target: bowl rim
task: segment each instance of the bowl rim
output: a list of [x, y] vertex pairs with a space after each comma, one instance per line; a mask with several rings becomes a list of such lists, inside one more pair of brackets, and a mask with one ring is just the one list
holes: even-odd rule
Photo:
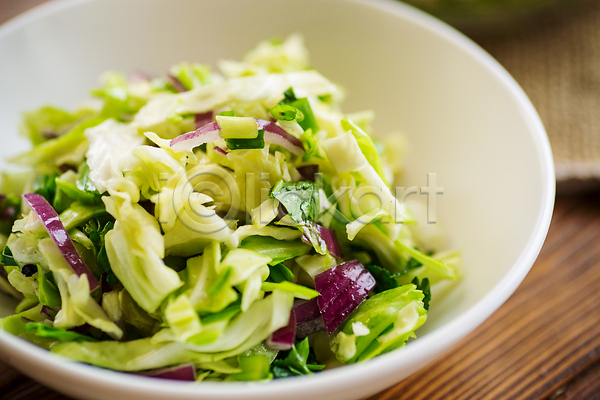
[[[476, 328], [505, 302], [521, 283], [531, 268], [541, 249], [549, 228], [554, 205], [555, 189], [555, 173], [552, 153], [547, 135], [540, 118], [532, 104], [520, 86], [496, 60], [478, 45], [453, 28], [412, 6], [393, 0], [328, 0], [356, 3], [386, 12], [439, 36], [471, 57], [492, 75], [508, 93], [528, 126], [539, 160], [539, 167], [542, 175], [540, 204], [536, 223], [524, 249], [504, 277], [485, 295], [457, 317], [415, 341], [411, 342], [401, 350], [406, 357], [398, 357], [398, 351], [382, 355], [366, 363], [349, 365], [310, 376], [301, 376], [294, 379], [273, 381], [266, 384], [236, 383], [228, 384], [204, 382], [200, 385], [173, 381], [150, 379], [146, 377], [120, 373], [82, 364], [51, 353], [26, 341], [0, 330], [0, 352], [10, 356], [19, 356], [33, 363], [42, 363], [48, 370], [52, 369], [72, 379], [91, 382], [95, 385], [110, 385], [112, 392], [145, 394], [175, 396], [190, 398], [200, 395], [219, 397], [270, 398], [300, 391], [308, 397], [312, 394], [321, 396], [340, 387], [360, 387], [416, 363], [422, 368], [443, 354]], [[100, 0], [53, 0], [37, 6], [0, 25], [0, 40], [11, 33], [38, 20], [70, 8]]]

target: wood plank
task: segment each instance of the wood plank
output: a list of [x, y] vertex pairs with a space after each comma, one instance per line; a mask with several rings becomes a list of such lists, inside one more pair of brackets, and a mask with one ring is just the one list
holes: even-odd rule
[[596, 399], [600, 398], [600, 362], [596, 362], [587, 369], [583, 373], [579, 375], [577, 379], [557, 389], [550, 398], [550, 400], [579, 400]]

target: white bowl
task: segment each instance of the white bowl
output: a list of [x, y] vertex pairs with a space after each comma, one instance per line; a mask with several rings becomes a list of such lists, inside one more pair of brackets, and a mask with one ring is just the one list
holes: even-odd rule
[[[366, 363], [349, 366], [306, 377], [280, 380], [264, 384], [186, 384], [121, 374], [65, 360], [0, 331], [0, 354], [11, 364], [36, 380], [74, 397], [90, 399], [304, 399], [309, 398], [358, 399], [386, 388], [435, 360], [489, 317], [516, 289], [536, 259], [548, 229], [554, 201], [554, 170], [548, 139], [537, 114], [522, 90], [500, 65], [468, 39], [442, 23], [400, 2], [380, 0], [224, 0], [202, 1], [180, 0], [67, 0], [48, 3], [0, 27], [0, 130], [3, 142], [1, 157], [25, 149], [25, 142], [15, 139], [20, 112], [48, 103], [71, 108], [84, 100], [101, 72], [111, 69], [127, 72], [140, 68], [156, 75], [165, 72], [170, 65], [182, 60], [212, 62], [222, 58], [236, 59], [262, 39], [302, 32], [316, 68], [347, 88], [349, 96], [343, 108], [349, 112], [372, 108], [377, 114], [375, 129], [381, 133], [401, 129], [411, 142], [405, 178], [406, 186], [427, 186], [427, 173], [435, 172], [445, 194], [438, 196], [438, 219], [443, 221], [453, 246], [464, 250], [465, 276], [443, 301], [436, 303], [418, 338], [404, 348]], [[0, 313], [10, 314], [12, 303], [2, 297]]]

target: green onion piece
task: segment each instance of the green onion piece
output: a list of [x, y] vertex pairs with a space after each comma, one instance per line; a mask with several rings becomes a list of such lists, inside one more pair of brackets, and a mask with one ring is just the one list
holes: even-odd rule
[[254, 118], [248, 117], [236, 117], [217, 115], [216, 120], [220, 129], [220, 136], [225, 139], [253, 139], [257, 138], [259, 131], [258, 126]]
[[227, 146], [230, 150], [253, 149], [260, 149], [264, 148], [265, 144], [264, 139], [264, 130], [258, 130], [258, 136], [253, 139], [226, 139]]
[[304, 116], [302, 112], [296, 108], [288, 104], [279, 104], [272, 108], [270, 112], [273, 117], [278, 120], [289, 121], [294, 121], [299, 122], [304, 120]]
[[220, 116], [224, 116], [233, 117], [235, 116], [235, 112], [232, 110], [228, 110], [230, 111], [223, 111], [219, 113]]
[[312, 129], [313, 132], [317, 132], [319, 130], [318, 125], [315, 118], [310, 105], [307, 98], [300, 98], [288, 104], [294, 107], [302, 113], [305, 118], [297, 123], [306, 131], [308, 129]]
[[290, 87], [283, 93], [284, 95], [284, 99], [278, 104], [288, 104], [296, 100], [297, 100], [294, 91], [292, 87]]

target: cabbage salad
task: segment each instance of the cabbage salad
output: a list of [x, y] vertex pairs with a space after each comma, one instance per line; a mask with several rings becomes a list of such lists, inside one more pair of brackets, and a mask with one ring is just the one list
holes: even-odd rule
[[326, 368], [365, 361], [405, 345], [427, 318], [433, 283], [459, 277], [460, 257], [455, 253], [433, 253], [407, 208], [395, 198], [390, 187], [400, 169], [398, 148], [371, 136], [372, 111], [349, 114], [341, 112], [342, 89], [311, 67], [301, 36], [293, 35], [284, 41], [263, 41], [240, 61], [220, 61], [218, 74], [207, 65], [181, 62], [155, 80], [138, 71], [128, 76], [108, 72], [92, 95], [97, 100], [70, 112], [49, 105], [24, 114], [21, 130], [34, 147], [9, 161], [27, 167], [25, 172], [4, 172], [0, 190], [1, 263], [0, 288], [20, 300], [14, 315], [1, 319], [0, 328], [62, 356], [99, 367], [163, 378], [201, 381], [253, 381], [316, 373]]

